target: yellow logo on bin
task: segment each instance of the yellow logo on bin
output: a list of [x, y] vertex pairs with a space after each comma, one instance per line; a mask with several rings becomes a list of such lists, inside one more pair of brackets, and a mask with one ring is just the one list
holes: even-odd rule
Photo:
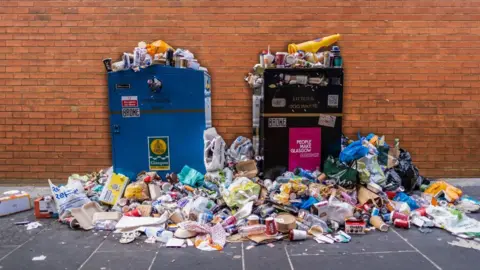
[[165, 153], [167, 150], [167, 146], [166, 142], [162, 139], [154, 139], [150, 144], [150, 151], [157, 155], [161, 155]]

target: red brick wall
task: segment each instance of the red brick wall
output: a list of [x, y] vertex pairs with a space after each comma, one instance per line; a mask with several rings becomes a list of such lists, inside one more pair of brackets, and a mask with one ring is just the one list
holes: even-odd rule
[[251, 135], [251, 91], [244, 85], [243, 76], [257, 61], [257, 53], [270, 45], [273, 51], [285, 50], [288, 43], [299, 42], [336, 33], [344, 34], [340, 44], [345, 63], [344, 132], [354, 138], [356, 131], [384, 134], [391, 143], [396, 135], [401, 139], [401, 145], [409, 150], [423, 174], [429, 176], [480, 176], [479, 134], [480, 8], [480, 1], [439, 0], [435, 1], [410, 0], [370, 1], [284, 1], [280, 0], [268, 1], [249, 0], [241, 1], [124, 1], [114, 0], [92, 1], [11, 1], [1, 1], [0, 17], [0, 178], [5, 180], [28, 179], [44, 182], [45, 178], [62, 179], [73, 172], [86, 172], [108, 166], [110, 162], [110, 142], [105, 73], [101, 60], [105, 57], [117, 58], [123, 51], [131, 51], [138, 41], [162, 39], [174, 46], [188, 48], [211, 73], [213, 78], [213, 111], [214, 125], [229, 142], [238, 135]]

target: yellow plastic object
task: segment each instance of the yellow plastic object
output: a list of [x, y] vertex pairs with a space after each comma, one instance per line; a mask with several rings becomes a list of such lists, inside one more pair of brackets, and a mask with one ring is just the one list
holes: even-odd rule
[[170, 45], [165, 42], [161, 40], [158, 40], [146, 45], [147, 51], [153, 58], [155, 54], [163, 53], [166, 52], [169, 48], [173, 49]]
[[118, 199], [120, 199], [129, 181], [129, 178], [121, 174], [119, 174], [113, 173], [112, 177], [109, 179], [105, 185], [99, 198], [99, 201], [105, 204], [111, 205], [115, 205]]
[[293, 44], [293, 43], [288, 45], [288, 54], [292, 54], [300, 50], [307, 52], [315, 53], [322, 47], [327, 47], [333, 44], [339, 40], [341, 36], [340, 34], [336, 34], [329, 36], [309, 41], [298, 44]]
[[423, 192], [430, 195], [434, 198], [436, 198], [442, 194], [444, 194], [447, 201], [452, 202], [456, 201], [457, 200], [461, 197], [463, 192], [459, 189], [443, 181], [439, 181], [432, 184]]
[[140, 200], [141, 201], [149, 199], [148, 192], [148, 187], [143, 181], [139, 181], [130, 184], [126, 187], [124, 195], [125, 198], [130, 199]]

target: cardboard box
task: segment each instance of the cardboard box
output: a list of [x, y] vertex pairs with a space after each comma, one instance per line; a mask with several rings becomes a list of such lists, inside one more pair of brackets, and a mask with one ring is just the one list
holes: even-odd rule
[[0, 216], [4, 216], [15, 213], [28, 210], [31, 209], [30, 196], [28, 193], [22, 192], [17, 193], [11, 192], [5, 192], [0, 199]]
[[106, 204], [111, 205], [115, 205], [117, 201], [121, 198], [127, 185], [129, 182], [129, 178], [121, 174], [119, 174], [113, 173], [110, 179], [108, 179], [105, 185], [99, 198], [99, 201]]

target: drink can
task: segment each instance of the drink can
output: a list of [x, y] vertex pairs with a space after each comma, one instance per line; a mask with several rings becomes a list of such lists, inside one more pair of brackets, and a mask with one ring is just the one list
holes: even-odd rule
[[168, 66], [172, 66], [173, 68], [174, 64], [173, 57], [174, 57], [174, 53], [173, 49], [168, 49], [166, 53], [166, 65]]
[[227, 226], [236, 224], [237, 220], [235, 216], [231, 216], [227, 217], [222, 223], [222, 226], [224, 227], [228, 227]]
[[385, 222], [391, 222], [390, 217], [391, 219], [391, 215], [389, 212], [388, 214], [384, 214], [382, 217]]
[[396, 219], [394, 221], [394, 226], [398, 227], [399, 228], [409, 229], [410, 227], [410, 222], [408, 220]]
[[285, 66], [285, 59], [288, 54], [284, 52], [277, 52], [275, 56], [275, 63], [277, 68], [280, 68]]
[[424, 207], [423, 207], [416, 209], [414, 212], [414, 214], [418, 214], [420, 216], [425, 216], [427, 215], [426, 210], [426, 208]]
[[364, 210], [369, 211], [371, 210], [371, 207], [366, 203], [362, 206]]
[[372, 211], [371, 215], [374, 216], [379, 216], [380, 212], [379, 208], [375, 207], [372, 209]]
[[234, 234], [238, 233], [238, 228], [234, 225], [230, 226], [229, 226], [226, 228], [225, 229], [226, 232], [231, 235]]
[[112, 67], [112, 59], [110, 58], [105, 58], [107, 59], [103, 59], [103, 61], [105, 68], [108, 71], [106, 72], [111, 72], [113, 70]]
[[307, 233], [306, 231], [293, 229], [289, 233], [289, 237], [291, 241], [295, 241], [304, 240], [307, 238]]
[[403, 220], [408, 221], [408, 215], [402, 213], [397, 211], [393, 211], [391, 214], [390, 219], [390, 221], [394, 221], [398, 219], [399, 219]]
[[267, 235], [275, 235], [277, 234], [277, 230], [276, 225], [274, 221], [274, 218], [270, 217], [265, 219], [265, 223], [266, 227], [265, 232]]

